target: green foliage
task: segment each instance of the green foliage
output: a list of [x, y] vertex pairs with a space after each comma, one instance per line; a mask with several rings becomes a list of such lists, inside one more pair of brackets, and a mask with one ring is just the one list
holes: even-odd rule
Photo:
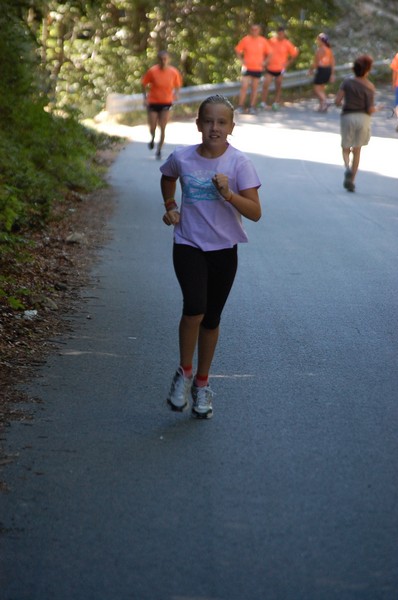
[[0, 230], [9, 232], [17, 226], [36, 225], [44, 221], [48, 215], [52, 200], [60, 196], [66, 188], [85, 190], [90, 190], [100, 185], [101, 181], [98, 171], [89, 165], [90, 158], [95, 154], [95, 145], [91, 140], [91, 134], [72, 117], [57, 117], [45, 112], [42, 106], [28, 102], [20, 104], [21, 116], [17, 121], [8, 120], [0, 135]]
[[23, 203], [19, 200], [15, 189], [8, 185], [0, 186], [0, 242], [5, 242], [10, 240], [8, 233], [11, 232], [13, 226], [18, 217], [23, 212]]
[[36, 2], [32, 0], [33, 8], [28, 25], [38, 44], [48, 78], [48, 93], [58, 107], [71, 106], [79, 110], [87, 117], [92, 117], [104, 107], [109, 92], [136, 93], [141, 89], [140, 80], [143, 73], [155, 61], [158, 50], [167, 48], [172, 55], [174, 64], [183, 72], [185, 86], [236, 80], [240, 71], [240, 63], [235, 59], [234, 47], [240, 38], [248, 32], [250, 21], [262, 24], [264, 34], [268, 35], [282, 24], [288, 27], [290, 37], [300, 48], [300, 56], [295, 68], [308, 67], [314, 51], [314, 39], [318, 33], [332, 23], [337, 14], [334, 0], [310, 0], [304, 3], [300, 0], [184, 0], [126, 0], [58, 1]]
[[36, 83], [35, 72], [38, 67], [38, 63], [35, 52], [35, 42], [27, 34], [25, 27], [18, 17], [18, 2], [14, 3], [9, 0], [3, 0], [2, 9], [0, 13], [0, 29], [1, 33], [0, 40], [0, 76], [2, 83], [2, 94], [0, 94], [0, 112], [3, 123], [15, 107], [15, 99], [28, 97], [32, 95]]
[[14, 310], [23, 310], [25, 309], [25, 305], [21, 302], [22, 301], [14, 296], [9, 296], [7, 299], [9, 306]]
[[63, 111], [62, 115], [50, 110], [48, 98], [44, 92], [45, 78], [36, 53], [37, 44], [28, 31], [21, 16], [26, 8], [25, 2], [4, 0], [8, 7], [0, 15], [0, 25], [2, 32], [0, 39], [0, 78], [4, 86], [0, 98], [0, 242], [4, 244], [14, 241], [11, 233], [23, 227], [40, 225], [48, 216], [53, 199], [61, 196], [66, 188], [89, 190], [101, 184], [100, 172], [90, 164], [96, 150], [96, 141], [91, 133], [80, 124], [75, 113]]
[[13, 295], [8, 296], [5, 291], [1, 288], [0, 289], [0, 298], [5, 298], [9, 307], [14, 310], [23, 310], [25, 309], [25, 305], [23, 303], [20, 299]]
[[[25, 305], [23, 301], [25, 297], [29, 295], [30, 291], [25, 288], [18, 288], [14, 289], [15, 280], [14, 282], [12, 278], [0, 275], [0, 300], [5, 300], [7, 304], [11, 309], [16, 310], [25, 310]], [[13, 293], [8, 295], [7, 291], [2, 287], [7, 288], [13, 287]]]

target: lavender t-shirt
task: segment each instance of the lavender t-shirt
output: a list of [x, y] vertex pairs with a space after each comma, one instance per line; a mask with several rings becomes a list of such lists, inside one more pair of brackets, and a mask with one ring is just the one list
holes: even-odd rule
[[174, 227], [174, 243], [186, 244], [208, 251], [230, 248], [239, 243], [249, 241], [242, 225], [242, 219], [239, 212], [219, 194], [211, 180], [216, 173], [221, 173], [228, 176], [230, 190], [238, 193], [242, 190], [261, 187], [261, 183], [250, 159], [240, 151], [229, 145], [224, 153], [216, 158], [204, 158], [197, 151], [199, 145], [177, 148], [159, 169], [164, 175], [180, 179], [182, 195], [179, 224]]

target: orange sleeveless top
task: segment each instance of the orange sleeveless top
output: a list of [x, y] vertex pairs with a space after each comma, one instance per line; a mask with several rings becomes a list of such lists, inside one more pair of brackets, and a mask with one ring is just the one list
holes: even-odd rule
[[324, 53], [323, 51], [322, 55], [319, 60], [319, 66], [323, 67], [327, 67], [332, 66], [333, 62], [333, 53], [330, 47], [325, 46], [323, 47]]

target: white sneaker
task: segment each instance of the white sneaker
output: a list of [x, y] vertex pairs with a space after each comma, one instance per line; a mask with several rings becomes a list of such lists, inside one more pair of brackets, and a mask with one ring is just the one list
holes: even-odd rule
[[188, 378], [184, 377], [183, 371], [181, 367], [179, 367], [174, 376], [171, 386], [170, 391], [167, 398], [167, 402], [173, 411], [180, 412], [184, 411], [188, 406], [188, 401], [189, 395], [191, 391], [193, 381], [193, 377]]
[[212, 400], [214, 393], [208, 385], [203, 387], [198, 387], [193, 384], [191, 391], [192, 398], [193, 402], [192, 407], [192, 416], [196, 418], [203, 419], [208, 419], [212, 418], [213, 414], [212, 404]]

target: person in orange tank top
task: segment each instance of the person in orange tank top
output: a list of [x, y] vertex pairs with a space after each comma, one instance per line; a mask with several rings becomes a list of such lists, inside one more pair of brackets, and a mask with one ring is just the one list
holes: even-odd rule
[[274, 102], [272, 106], [273, 110], [278, 110], [281, 96], [283, 76], [286, 70], [299, 54], [299, 50], [293, 44], [286, 36], [284, 27], [279, 27], [276, 35], [268, 40], [271, 47], [271, 51], [266, 60], [265, 65], [266, 70], [263, 83], [261, 108], [266, 109], [269, 87], [273, 79], [275, 80], [275, 95]]
[[151, 139], [148, 146], [151, 151], [154, 147], [154, 142], [156, 129], [159, 125], [160, 133], [160, 137], [156, 153], [156, 158], [161, 160], [161, 151], [165, 138], [165, 134], [166, 126], [169, 120], [170, 110], [174, 101], [178, 98], [179, 89], [182, 85], [182, 78], [180, 72], [174, 67], [170, 65], [170, 57], [168, 51], [160, 51], [157, 57], [159, 63], [151, 67], [143, 76], [141, 80], [145, 105], [147, 109], [149, 127]]
[[318, 47], [315, 54], [312, 66], [309, 70], [309, 74], [315, 73], [313, 82], [314, 86], [314, 92], [319, 101], [318, 112], [326, 112], [328, 108], [327, 98], [325, 90], [326, 83], [334, 82], [335, 78], [334, 70], [335, 68], [335, 60], [333, 52], [330, 45], [329, 38], [326, 33], [320, 33], [316, 40]]
[[270, 46], [268, 41], [265, 37], [261, 35], [261, 28], [259, 24], [253, 24], [250, 28], [250, 33], [240, 40], [235, 47], [235, 52], [237, 57], [242, 63], [242, 80], [238, 104], [236, 111], [238, 113], [243, 113], [245, 109], [245, 103], [246, 97], [249, 87], [251, 88], [249, 114], [256, 114], [256, 109], [257, 95], [260, 79], [263, 74], [266, 57], [270, 51]]

